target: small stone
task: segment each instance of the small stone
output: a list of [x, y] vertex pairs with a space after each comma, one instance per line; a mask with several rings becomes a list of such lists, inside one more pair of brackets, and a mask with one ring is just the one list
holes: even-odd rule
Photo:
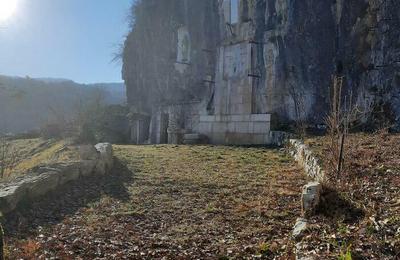
[[294, 239], [298, 239], [302, 237], [305, 231], [307, 230], [308, 224], [307, 220], [303, 218], [298, 218], [296, 221], [296, 225], [295, 223], [292, 235]]
[[318, 182], [311, 182], [309, 183], [303, 187], [302, 196], [302, 208], [303, 216], [308, 216], [312, 215], [315, 211], [320, 202], [320, 198], [322, 190], [322, 185]]

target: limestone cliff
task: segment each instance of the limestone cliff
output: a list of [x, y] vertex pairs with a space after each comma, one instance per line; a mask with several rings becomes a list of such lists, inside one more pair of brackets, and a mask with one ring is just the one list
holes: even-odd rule
[[180, 0], [144, 0], [134, 5], [133, 9], [135, 23], [125, 43], [123, 59], [123, 77], [129, 85], [127, 89], [128, 102], [142, 112], [151, 113], [153, 109], [161, 103], [166, 104], [196, 100], [200, 100], [205, 93], [204, 82], [208, 75], [213, 75], [215, 68], [215, 49], [219, 40], [217, 11], [217, 3], [212, 0], [190, 0], [186, 1]]
[[344, 76], [344, 96], [368, 111], [374, 111], [374, 117], [385, 117], [393, 122], [399, 122], [400, 106], [399, 96], [400, 88], [400, 23], [399, 0], [356, 0], [352, 1], [338, 0], [201, 0], [142, 0], [133, 8], [135, 23], [125, 43], [123, 76], [127, 84], [128, 103], [138, 112], [153, 115], [155, 111], [160, 109], [160, 104], [178, 104], [195, 101], [199, 102], [195, 109], [201, 115], [230, 115], [275, 114], [280, 121], [289, 121], [304, 116], [312, 123], [322, 123], [328, 109], [333, 75]]

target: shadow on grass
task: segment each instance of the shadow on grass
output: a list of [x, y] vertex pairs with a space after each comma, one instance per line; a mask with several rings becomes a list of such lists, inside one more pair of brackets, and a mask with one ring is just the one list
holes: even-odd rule
[[322, 197], [322, 202], [317, 210], [317, 214], [321, 215], [327, 218], [335, 220], [340, 220], [345, 223], [352, 224], [356, 223], [364, 217], [365, 213], [363, 210], [355, 206], [355, 205], [344, 198], [336, 191], [329, 188], [325, 188]]
[[79, 179], [79, 180], [72, 182], [45, 196], [41, 200], [23, 205], [20, 205], [18, 210], [5, 217], [4, 222], [4, 227], [6, 236], [18, 238], [24, 238], [30, 235], [34, 235], [39, 226], [45, 228], [60, 223], [67, 216], [72, 215], [80, 209], [88, 206], [88, 204], [98, 201], [101, 197], [106, 195], [121, 201], [127, 201], [129, 198], [129, 193], [126, 186], [134, 181], [133, 174], [121, 161], [115, 158], [114, 161], [114, 169], [109, 173], [104, 176], [95, 175]]

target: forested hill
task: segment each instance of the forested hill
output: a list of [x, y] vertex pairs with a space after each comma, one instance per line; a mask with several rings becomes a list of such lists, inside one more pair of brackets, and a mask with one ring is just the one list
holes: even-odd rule
[[0, 76], [0, 132], [10, 132], [17, 133], [24, 132], [36, 129], [47, 123], [52, 123], [61, 119], [69, 119], [78, 111], [82, 104], [91, 100], [96, 99], [107, 104], [121, 104], [125, 103], [125, 87], [123, 83], [105, 83], [85, 85], [76, 83], [70, 80], [58, 79], [40, 79]]

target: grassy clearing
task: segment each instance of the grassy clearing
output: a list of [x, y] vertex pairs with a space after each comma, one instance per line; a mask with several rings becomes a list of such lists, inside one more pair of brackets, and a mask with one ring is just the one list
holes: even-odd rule
[[[262, 256], [269, 258], [276, 256], [288, 257], [292, 249], [288, 238], [295, 220], [300, 215], [299, 190], [305, 182], [303, 173], [292, 159], [280, 151], [260, 148], [197, 146], [115, 146], [115, 154], [120, 165], [106, 182], [98, 183], [99, 180], [80, 183], [83, 194], [94, 192], [96, 196], [82, 205], [74, 212], [59, 218], [59, 223], [37, 227], [27, 226], [7, 241], [10, 254], [14, 257], [21, 257], [22, 251], [15, 248], [29, 248], [31, 256], [92, 259], [155, 258], [180, 259], [231, 257], [236, 258]], [[130, 176], [132, 180], [125, 182], [115, 182], [122, 176]], [[124, 196], [116, 196], [105, 190], [113, 190]], [[84, 195], [79, 197], [79, 201], [86, 201]], [[70, 196], [68, 190], [63, 196]], [[73, 196], [80, 193], [75, 190]]]

